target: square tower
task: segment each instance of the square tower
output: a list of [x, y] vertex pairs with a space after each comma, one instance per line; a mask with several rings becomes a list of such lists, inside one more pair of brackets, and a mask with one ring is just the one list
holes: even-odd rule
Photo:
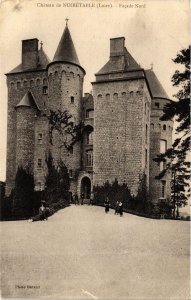
[[99, 72], [95, 74], [97, 80], [93, 83], [94, 109], [94, 149], [93, 166], [94, 172], [93, 176], [94, 186], [104, 184], [106, 181], [113, 182], [116, 178], [120, 184], [126, 183], [133, 194], [136, 195], [140, 183], [140, 179], [145, 173], [147, 180], [147, 187], [149, 184], [149, 145], [150, 123], [150, 106], [151, 100], [146, 81], [144, 71], [137, 63], [125, 47], [125, 37], [115, 38], [110, 40], [110, 56], [109, 60]]

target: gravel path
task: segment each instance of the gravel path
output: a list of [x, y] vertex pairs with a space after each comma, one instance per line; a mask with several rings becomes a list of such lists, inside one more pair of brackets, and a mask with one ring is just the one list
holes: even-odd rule
[[85, 206], [71, 206], [53, 215], [48, 221], [29, 223], [28, 221], [6, 222], [1, 222], [1, 229], [2, 285], [2, 297], [18, 297], [80, 299], [162, 299], [189, 299], [189, 222], [147, 219], [128, 214], [124, 214], [122, 218], [114, 215], [111, 209], [108, 215], [104, 213], [104, 208], [84, 205]]

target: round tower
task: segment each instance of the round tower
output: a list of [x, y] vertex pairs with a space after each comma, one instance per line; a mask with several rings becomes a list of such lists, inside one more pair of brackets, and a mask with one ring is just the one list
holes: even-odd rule
[[172, 146], [172, 142], [173, 120], [161, 121], [160, 118], [163, 114], [163, 110], [165, 105], [171, 101], [157, 78], [152, 70], [147, 70], [146, 75], [149, 82], [150, 89], [152, 96], [151, 108], [150, 125], [150, 198], [153, 204], [169, 201], [171, 194], [171, 175], [168, 171], [161, 179], [157, 179], [157, 176], [165, 169], [166, 165], [166, 161], [158, 163], [153, 160], [160, 154], [165, 152], [169, 148]]
[[31, 92], [27, 92], [22, 99], [16, 106], [17, 121], [16, 126], [17, 139], [16, 148], [16, 167], [21, 166], [25, 169], [27, 169], [32, 173], [33, 173], [34, 165], [34, 154], [35, 132], [35, 123], [37, 114], [39, 111], [39, 109]]
[[[75, 124], [77, 124], [81, 121], [82, 113], [83, 80], [84, 79], [85, 71], [80, 65], [74, 45], [67, 24], [66, 25], [65, 29], [60, 41], [52, 62], [48, 65], [48, 75], [49, 97], [49, 108], [55, 111], [59, 110], [63, 112], [63, 111], [67, 110], [72, 117], [70, 120]], [[62, 138], [59, 134], [55, 133], [54, 138], [54, 144], [51, 150], [55, 161], [63, 160], [67, 167], [69, 172], [72, 179], [77, 172], [80, 168], [81, 156], [81, 146], [80, 142], [76, 143], [73, 148], [72, 151], [68, 152], [69, 151], [59, 146], [62, 145]], [[76, 186], [76, 182], [75, 184], [72, 180], [73, 186]], [[72, 190], [76, 190], [76, 188], [72, 188]]]

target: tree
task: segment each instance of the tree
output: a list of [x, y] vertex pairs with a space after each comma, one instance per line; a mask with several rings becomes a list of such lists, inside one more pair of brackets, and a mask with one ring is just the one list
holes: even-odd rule
[[158, 155], [154, 160], [158, 162], [167, 160], [166, 168], [157, 176], [157, 179], [161, 179], [163, 177], [167, 170], [171, 171], [173, 175], [172, 193], [173, 201], [173, 213], [175, 217], [175, 208], [178, 202], [181, 205], [185, 203], [185, 195], [188, 184], [187, 180], [189, 179], [190, 169], [189, 155], [190, 137], [190, 129], [189, 131], [190, 123], [190, 48], [188, 48], [180, 51], [177, 56], [173, 61], [177, 64], [181, 65], [182, 70], [176, 70], [172, 78], [173, 85], [180, 88], [178, 92], [175, 96], [177, 99], [177, 101], [173, 101], [167, 104], [164, 108], [164, 113], [161, 118], [162, 121], [174, 119], [178, 125], [175, 130], [177, 137], [174, 142], [171, 148], [167, 149], [167, 151], [163, 154]]
[[24, 170], [22, 167], [18, 167], [15, 180], [15, 186], [12, 192], [12, 213], [14, 218], [19, 218], [17, 219], [23, 218], [27, 218], [31, 217], [34, 213], [33, 209], [34, 207], [34, 179], [32, 174], [30, 174], [28, 170]]
[[55, 131], [59, 133], [62, 138], [62, 141], [60, 147], [65, 147], [68, 151], [71, 150], [74, 144], [82, 139], [82, 131], [84, 127], [83, 121], [78, 124], [74, 124], [72, 120], [72, 115], [69, 114], [67, 110], [63, 111], [58, 110], [56, 111], [50, 110], [50, 114], [47, 117], [49, 121], [49, 139], [52, 146], [54, 141], [53, 134]]
[[49, 154], [47, 158], [46, 157], [46, 162], [48, 170], [45, 183], [45, 195], [48, 205], [59, 202], [59, 201], [63, 202], [64, 206], [67, 206], [69, 202], [69, 198], [70, 180], [67, 167], [66, 167], [64, 163], [60, 160], [57, 165], [55, 165], [50, 151]]
[[172, 78], [173, 86], [181, 87], [179, 91], [175, 96], [178, 101], [173, 101], [167, 104], [164, 108], [164, 113], [160, 120], [169, 120], [174, 118], [178, 122], [178, 126], [176, 128], [176, 132], [178, 136], [175, 140], [172, 146], [172, 150], [176, 156], [179, 161], [179, 154], [181, 159], [183, 154], [185, 162], [188, 158], [190, 135], [190, 93], [190, 48], [187, 49], [183, 49], [177, 56], [173, 61], [177, 64], [183, 65], [184, 71], [176, 70]]

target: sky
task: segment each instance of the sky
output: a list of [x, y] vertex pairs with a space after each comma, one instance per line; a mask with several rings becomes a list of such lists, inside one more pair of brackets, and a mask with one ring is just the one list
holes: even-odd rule
[[[152, 63], [154, 71], [170, 98], [177, 92], [176, 88], [172, 87], [171, 78], [178, 66], [172, 61], [181, 49], [189, 47], [189, 1], [185, 0], [159, 0], [133, 1], [85, 0], [64, 1], [46, 0], [42, 1], [38, 0], [2, 0], [0, 6], [0, 34], [1, 38], [0, 51], [1, 60], [0, 61], [0, 137], [0, 180], [5, 180], [6, 168], [7, 100], [6, 76], [4, 74], [8, 72], [21, 63], [21, 40], [33, 38], [37, 38], [43, 42], [43, 48], [47, 55], [52, 60], [60, 39], [65, 27], [65, 19], [69, 18], [68, 26], [76, 49], [81, 66], [86, 70], [86, 75], [84, 85], [84, 92], [89, 92], [92, 90], [91, 83], [94, 79], [94, 74], [99, 71], [104, 64], [108, 61], [109, 55], [109, 39], [111, 38], [124, 36], [126, 47], [133, 57], [144, 69], [150, 69]], [[87, 5], [92, 7], [63, 7], [68, 4], [69, 6], [78, 4], [82, 6]], [[100, 8], [99, 4], [109, 6]], [[135, 7], [137, 3], [140, 7]], [[54, 4], [54, 8], [49, 6]]]

